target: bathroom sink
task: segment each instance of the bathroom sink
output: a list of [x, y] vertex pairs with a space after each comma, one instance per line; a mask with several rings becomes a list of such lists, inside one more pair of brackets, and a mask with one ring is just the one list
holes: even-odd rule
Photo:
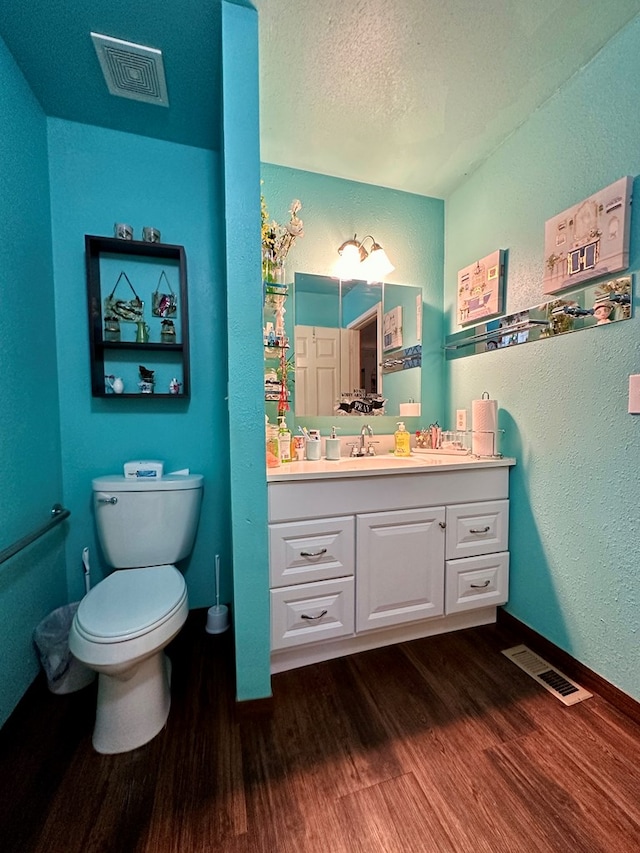
[[340, 466], [348, 466], [354, 469], [358, 469], [372, 468], [376, 469], [383, 468], [400, 468], [408, 466], [420, 466], [425, 464], [426, 460], [414, 456], [408, 457], [399, 457], [389, 454], [389, 455], [355, 457], [342, 458], [340, 461]]

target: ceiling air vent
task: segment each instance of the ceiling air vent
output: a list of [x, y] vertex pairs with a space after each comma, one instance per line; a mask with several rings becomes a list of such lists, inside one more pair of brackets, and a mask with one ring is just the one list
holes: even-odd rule
[[169, 106], [161, 50], [136, 44], [92, 32], [91, 35], [110, 94], [167, 107]]
[[502, 651], [502, 653], [566, 705], [572, 705], [591, 697], [593, 695], [569, 679], [563, 674], [534, 653], [526, 645], [520, 645]]

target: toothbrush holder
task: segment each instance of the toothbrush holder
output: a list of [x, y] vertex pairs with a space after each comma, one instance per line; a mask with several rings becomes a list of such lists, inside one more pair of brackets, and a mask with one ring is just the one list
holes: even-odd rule
[[321, 441], [318, 439], [310, 439], [306, 441], [306, 456], [307, 460], [312, 461], [317, 461], [321, 459]]

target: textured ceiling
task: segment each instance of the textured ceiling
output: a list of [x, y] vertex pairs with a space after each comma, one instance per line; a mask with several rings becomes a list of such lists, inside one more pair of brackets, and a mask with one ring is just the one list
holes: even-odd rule
[[[261, 112], [261, 154], [263, 161], [443, 198], [539, 106], [595, 55], [601, 46], [640, 11], [640, 0], [384, 0], [253, 0], [260, 14]], [[206, 148], [218, 148], [220, 137], [220, 0], [1, 0], [0, 33], [47, 115]], [[89, 35], [91, 31], [162, 49], [170, 101], [169, 109], [114, 97], [107, 91]], [[229, 0], [239, 5], [251, 5], [247, 0]]]
[[640, 11], [640, 0], [417, 0], [253, 0], [260, 13], [261, 89], [261, 156], [264, 161], [443, 198], [531, 114], [589, 60], [620, 29]]

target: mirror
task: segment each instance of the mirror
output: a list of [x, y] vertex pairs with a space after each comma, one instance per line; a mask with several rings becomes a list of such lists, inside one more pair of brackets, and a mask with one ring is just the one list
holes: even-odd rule
[[304, 273], [296, 273], [294, 286], [295, 417], [329, 416], [340, 410], [342, 414], [410, 416], [418, 414], [421, 390], [421, 369], [421, 357], [422, 289], [416, 286], [348, 281]]

